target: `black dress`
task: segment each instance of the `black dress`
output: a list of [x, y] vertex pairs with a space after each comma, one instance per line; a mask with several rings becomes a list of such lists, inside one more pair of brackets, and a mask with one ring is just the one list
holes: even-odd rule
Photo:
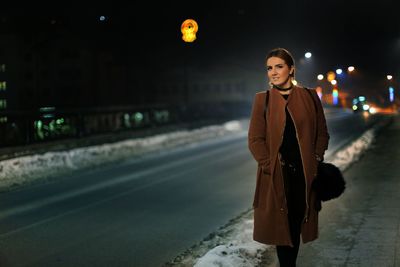
[[[289, 225], [293, 247], [287, 246], [277, 246], [277, 252], [280, 264], [281, 267], [288, 266], [295, 266], [300, 242], [301, 225], [305, 216], [305, 210], [306, 206], [305, 199], [305, 181], [299, 145], [296, 134], [296, 129], [290, 114], [286, 106], [286, 121], [283, 140], [280, 148], [281, 160], [286, 200], [287, 204]], [[281, 95], [287, 100], [289, 95]]]

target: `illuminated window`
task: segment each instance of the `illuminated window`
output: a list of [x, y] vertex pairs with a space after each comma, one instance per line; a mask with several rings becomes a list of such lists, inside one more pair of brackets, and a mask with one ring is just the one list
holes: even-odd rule
[[0, 64], [0, 72], [5, 72], [6, 68], [6, 65], [4, 64]]
[[7, 107], [7, 100], [5, 99], [0, 99], [0, 109], [6, 109]]
[[6, 81], [1, 81], [0, 84], [0, 91], [6, 91], [7, 87]]

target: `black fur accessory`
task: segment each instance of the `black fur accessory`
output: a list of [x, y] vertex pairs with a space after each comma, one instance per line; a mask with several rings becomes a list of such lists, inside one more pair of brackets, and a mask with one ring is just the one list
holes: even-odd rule
[[339, 168], [332, 164], [324, 162], [319, 162], [317, 176], [314, 180], [312, 186], [313, 190], [315, 190], [318, 199], [322, 201], [327, 201], [338, 197], [344, 192], [346, 183], [342, 174]]

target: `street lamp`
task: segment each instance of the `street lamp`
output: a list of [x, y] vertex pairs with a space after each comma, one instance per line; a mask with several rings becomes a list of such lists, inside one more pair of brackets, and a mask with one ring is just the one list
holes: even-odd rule
[[393, 76], [391, 75], [387, 75], [387, 80], [392, 80]]
[[312, 53], [310, 52], [306, 52], [305, 55], [306, 58], [308, 59], [312, 57]]
[[353, 66], [349, 66], [348, 68], [348, 72], [353, 72], [355, 69], [355, 67]]

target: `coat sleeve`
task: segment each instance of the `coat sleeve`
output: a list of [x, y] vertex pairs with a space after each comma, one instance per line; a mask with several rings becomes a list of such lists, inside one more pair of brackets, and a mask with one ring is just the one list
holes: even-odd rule
[[311, 90], [313, 96], [316, 103], [317, 111], [317, 130], [315, 148], [315, 154], [322, 160], [324, 159], [324, 155], [326, 150], [328, 149], [328, 145], [330, 137], [327, 126], [324, 112], [321, 101], [317, 94], [315, 90]]
[[269, 169], [270, 162], [269, 157], [269, 153], [266, 135], [266, 123], [264, 115], [265, 93], [259, 93], [255, 95], [253, 103], [250, 121], [248, 133], [248, 146], [254, 158], [258, 163], [261, 167], [264, 173], [270, 173]]

